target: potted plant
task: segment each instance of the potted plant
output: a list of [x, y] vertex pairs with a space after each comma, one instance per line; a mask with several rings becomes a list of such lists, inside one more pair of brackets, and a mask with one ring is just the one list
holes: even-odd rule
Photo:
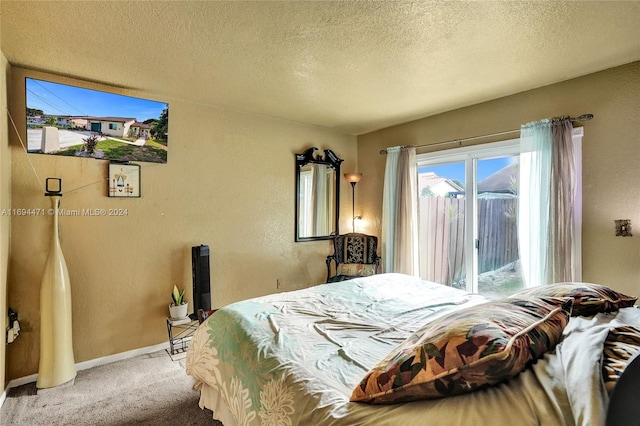
[[185, 289], [179, 290], [174, 284], [173, 291], [171, 294], [171, 298], [172, 302], [169, 306], [170, 316], [173, 319], [182, 319], [187, 317], [188, 302], [185, 301], [184, 298]]

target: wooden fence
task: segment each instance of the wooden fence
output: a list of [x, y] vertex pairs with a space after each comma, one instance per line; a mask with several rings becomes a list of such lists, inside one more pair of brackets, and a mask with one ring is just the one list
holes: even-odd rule
[[[425, 279], [449, 285], [464, 278], [464, 269], [465, 255], [464, 251], [465, 209], [466, 198], [419, 197], [419, 219], [420, 275]], [[478, 263], [478, 272], [481, 273], [497, 269], [517, 260], [519, 256], [518, 249], [516, 212], [517, 208], [517, 200], [512, 198], [478, 199], [478, 238], [479, 244]]]

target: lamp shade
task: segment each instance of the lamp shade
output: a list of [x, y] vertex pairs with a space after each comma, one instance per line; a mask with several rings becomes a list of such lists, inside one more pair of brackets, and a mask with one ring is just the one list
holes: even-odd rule
[[360, 173], [345, 173], [344, 176], [347, 181], [351, 183], [355, 183], [359, 182], [362, 176], [362, 174]]

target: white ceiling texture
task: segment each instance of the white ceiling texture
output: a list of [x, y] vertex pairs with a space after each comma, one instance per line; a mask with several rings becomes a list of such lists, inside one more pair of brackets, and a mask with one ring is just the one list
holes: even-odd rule
[[340, 1], [248, 2], [226, 1], [88, 1], [26, 2], [2, 0], [0, 4], [1, 49], [12, 65], [149, 92], [168, 100], [177, 99], [331, 128], [347, 134], [359, 134], [565, 80], [640, 59], [640, 2], [584, 1]]

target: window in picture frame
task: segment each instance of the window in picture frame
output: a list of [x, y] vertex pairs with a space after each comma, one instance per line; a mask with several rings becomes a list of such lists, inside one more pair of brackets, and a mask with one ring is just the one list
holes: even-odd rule
[[141, 184], [140, 175], [140, 165], [127, 163], [115, 162], [110, 162], [108, 169], [108, 197], [114, 197], [137, 198], [141, 197], [141, 193], [140, 188]]

